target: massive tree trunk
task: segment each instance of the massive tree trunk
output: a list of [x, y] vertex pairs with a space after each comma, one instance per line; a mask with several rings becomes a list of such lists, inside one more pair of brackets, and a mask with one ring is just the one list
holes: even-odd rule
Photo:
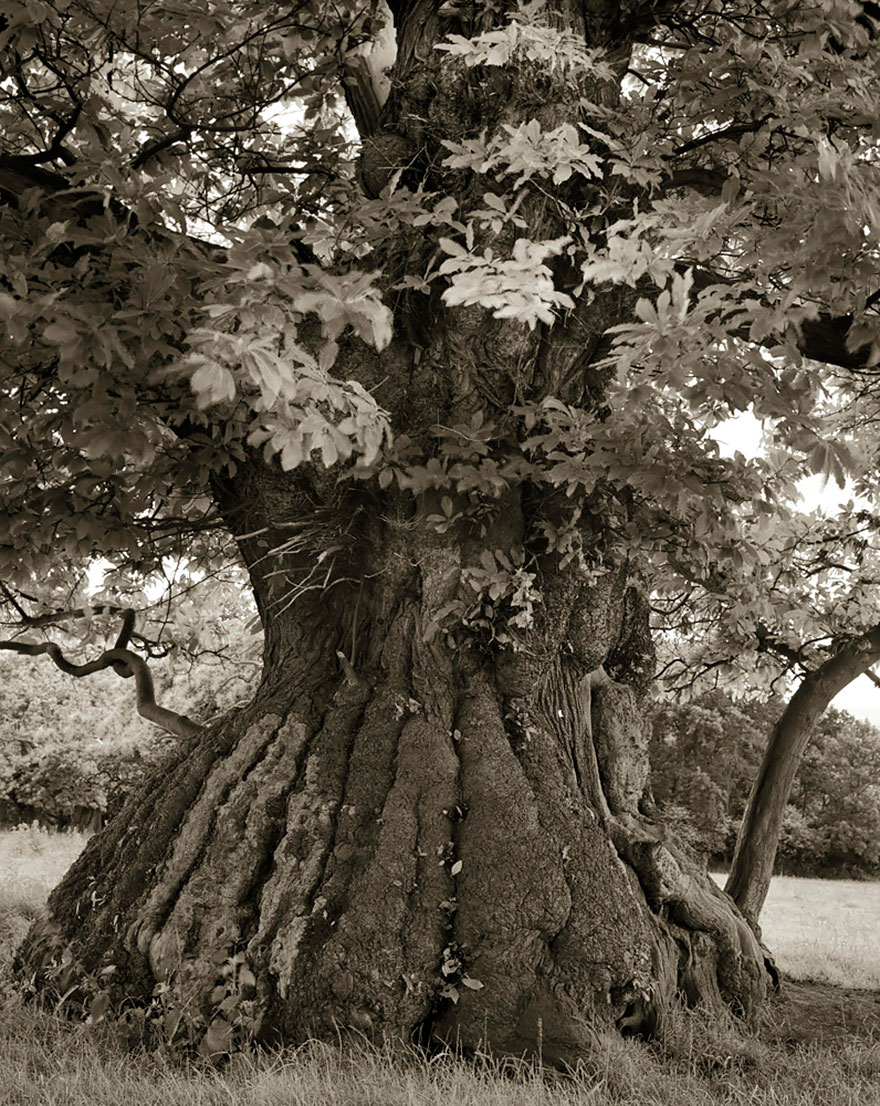
[[[161, 983], [163, 1010], [197, 1037], [210, 1026], [210, 1048], [231, 1044], [229, 1025], [260, 1038], [333, 1037], [344, 1026], [397, 1039], [440, 1040], [516, 1053], [540, 1048], [546, 1059], [572, 1059], [602, 1026], [650, 1033], [678, 993], [747, 1012], [761, 999], [767, 980], [761, 948], [729, 899], [670, 843], [644, 812], [647, 733], [639, 709], [651, 647], [639, 593], [619, 571], [592, 585], [574, 568], [542, 563], [544, 602], [520, 652], [497, 651], [462, 632], [434, 631], [438, 614], [459, 589], [461, 570], [474, 553], [465, 540], [442, 536], [398, 493], [380, 504], [356, 488], [315, 509], [314, 487], [255, 462], [225, 488], [226, 501], [247, 505], [235, 518], [248, 561], [267, 631], [266, 671], [256, 700], [183, 748], [177, 762], [159, 771], [92, 842], [50, 899], [50, 923], [36, 927], [21, 953], [22, 968], [83, 998], [107, 988], [114, 1002], [149, 1002]], [[312, 542], [338, 538], [337, 587], [294, 596], [308, 526]], [[489, 547], [506, 547], [524, 534], [521, 504], [511, 500], [488, 536]]]
[[[87, 849], [50, 900], [50, 922], [34, 930], [21, 955], [22, 970], [134, 1003], [155, 1001], [218, 1049], [239, 1033], [294, 1041], [351, 1027], [376, 1035], [572, 1060], [603, 1026], [649, 1034], [678, 995], [748, 1012], [761, 1000], [769, 980], [761, 947], [734, 905], [653, 823], [647, 796], [647, 735], [640, 708], [653, 664], [644, 600], [627, 564], [601, 564], [606, 519], [585, 509], [578, 534], [592, 562], [547, 551], [538, 523], [566, 515], [546, 486], [512, 485], [495, 501], [452, 488], [422, 493], [348, 482], [308, 466], [291, 474], [254, 457], [214, 483], [214, 496], [240, 542], [266, 631], [265, 677], [254, 702], [189, 743], [177, 762], [151, 780]], [[342, 351], [342, 372], [370, 388], [418, 447], [430, 450], [433, 424], [465, 424], [478, 412], [497, 416], [522, 399], [554, 395], [588, 407], [602, 404], [604, 373], [595, 369], [607, 327], [627, 317], [635, 295], [612, 290], [584, 301], [552, 330], [489, 317], [481, 307], [446, 309], [434, 297], [395, 293], [398, 338], [380, 358], [352, 345]], [[374, 195], [398, 167], [465, 206], [479, 204], [486, 179], [442, 169], [443, 143], [537, 116], [546, 128], [577, 117], [581, 93], [564, 74], [489, 68], [479, 73], [432, 48], [443, 28], [432, 4], [392, 4], [398, 23], [398, 58], [381, 130], [365, 141], [360, 178]], [[461, 618], [474, 594], [468, 575], [486, 551], [524, 550], [540, 591], [532, 623], [497, 641], [497, 610]], [[402, 236], [382, 259], [390, 283], [424, 271], [437, 243], [422, 230]], [[518, 208], [535, 241], [566, 234], [564, 208], [535, 189]], [[559, 5], [564, 18], [594, 43], [615, 29], [603, 16], [585, 28], [576, 5]], [[513, 225], [490, 238], [495, 250], [511, 248]], [[614, 89], [593, 88], [593, 98], [613, 97]]]

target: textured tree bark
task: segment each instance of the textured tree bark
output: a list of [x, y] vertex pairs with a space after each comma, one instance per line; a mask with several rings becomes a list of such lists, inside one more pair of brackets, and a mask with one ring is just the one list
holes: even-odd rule
[[[652, 1033], [678, 994], [747, 1012], [759, 1002], [768, 982], [762, 950], [733, 903], [683, 856], [646, 814], [646, 729], [639, 710], [651, 648], [639, 593], [619, 571], [594, 584], [548, 555], [542, 565], [544, 603], [520, 653], [500, 652], [455, 632], [432, 632], [438, 611], [456, 594], [472, 551], [461, 537], [440, 536], [400, 493], [366, 511], [363, 491], [334, 492], [336, 503], [318, 503], [316, 488], [255, 461], [224, 488], [236, 524], [241, 540], [268, 631], [265, 676], [254, 703], [189, 741], [90, 844], [49, 900], [49, 919], [35, 927], [20, 953], [18, 969], [42, 988], [71, 990], [86, 1005], [104, 989], [118, 1007], [161, 1002], [164, 1025], [223, 1049], [243, 1039], [333, 1038], [348, 1026], [382, 1039], [439, 1041], [570, 1062], [605, 1028]], [[312, 527], [310, 540], [324, 544], [335, 531], [341, 559], [330, 591], [304, 591], [289, 605], [303, 572], [304, 527], [292, 532], [295, 520]], [[523, 512], [511, 501], [488, 537], [490, 547], [510, 541], [524, 526]]]
[[[536, 523], [565, 512], [546, 487], [512, 487], [480, 515], [437, 532], [440, 499], [349, 482], [308, 466], [289, 475], [254, 458], [214, 483], [213, 496], [242, 548], [266, 634], [264, 679], [253, 703], [185, 743], [178, 760], [156, 775], [90, 845], [50, 899], [48, 920], [33, 930], [20, 955], [19, 970], [41, 987], [107, 992], [114, 1003], [161, 1004], [165, 1029], [203, 1037], [208, 1052], [247, 1037], [296, 1041], [353, 1028], [377, 1037], [573, 1060], [605, 1029], [651, 1034], [679, 995], [747, 1013], [761, 1001], [769, 981], [762, 948], [731, 900], [669, 841], [648, 813], [646, 732], [640, 709], [653, 665], [644, 601], [625, 564], [592, 575], [576, 558], [566, 564], [536, 538]], [[461, 424], [478, 412], [501, 416], [523, 396], [601, 406], [605, 376], [595, 369], [607, 327], [628, 317], [635, 292], [615, 289], [583, 301], [550, 331], [490, 317], [481, 307], [444, 309], [437, 297], [396, 296], [397, 339], [380, 357], [353, 345], [343, 348], [337, 373], [369, 387], [418, 447], [432, 449], [431, 426]], [[443, 143], [536, 115], [547, 128], [578, 116], [581, 90], [554, 74], [496, 68], [477, 73], [432, 47], [446, 30], [433, 3], [393, 4], [399, 47], [390, 97], [363, 153], [359, 178], [374, 193], [398, 167], [466, 209], [481, 204], [486, 181], [442, 168]], [[473, 593], [465, 576], [484, 550], [526, 549], [542, 593], [531, 628], [523, 628], [515, 649], [491, 641], [491, 630], [443, 618], [450, 605]], [[381, 262], [391, 285], [407, 273], [422, 273], [437, 246], [421, 229], [394, 242]], [[562, 208], [535, 191], [518, 207], [535, 241], [567, 234]], [[595, 43], [616, 32], [603, 5], [562, 4], [558, 16]], [[605, 520], [583, 511], [583, 545], [600, 556]], [[516, 230], [490, 236], [494, 250], [511, 247]], [[613, 88], [596, 88], [593, 98], [612, 98]]]
[[820, 667], [806, 676], [786, 707], [771, 735], [743, 817], [725, 889], [755, 928], [768, 893], [786, 807], [797, 770], [816, 723], [838, 693], [880, 660], [880, 626], [869, 633], [844, 645]]

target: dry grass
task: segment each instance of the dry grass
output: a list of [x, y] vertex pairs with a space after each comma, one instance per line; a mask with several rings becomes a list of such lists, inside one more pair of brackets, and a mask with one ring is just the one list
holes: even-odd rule
[[880, 1101], [880, 1050], [855, 1039], [833, 1047], [777, 1049], [757, 1035], [745, 1036], [728, 1025], [717, 1026], [696, 1015], [683, 1015], [664, 1042], [652, 1047], [637, 1042], [609, 1041], [604, 1050], [568, 1077], [538, 1072], [533, 1065], [480, 1058], [468, 1064], [448, 1055], [431, 1059], [368, 1047], [312, 1044], [282, 1053], [236, 1057], [222, 1070], [177, 1061], [160, 1052], [128, 1054], [110, 1035], [16, 1007], [8, 1000], [0, 1016], [3, 1060], [0, 1100], [7, 1106], [216, 1106], [561, 1106], [747, 1106], [877, 1106]]
[[[852, 1033], [831, 1044], [790, 1045], [780, 1022], [782, 1006], [770, 1006], [763, 1026], [748, 1032], [733, 1023], [712, 1022], [696, 1012], [681, 1012], [660, 1041], [652, 1045], [613, 1039], [569, 1078], [539, 1072], [527, 1064], [478, 1059], [467, 1064], [449, 1055], [431, 1059], [364, 1046], [340, 1048], [317, 1044], [273, 1054], [236, 1057], [222, 1070], [180, 1061], [161, 1052], [129, 1052], [109, 1027], [75, 1025], [25, 1006], [9, 988], [0, 1001], [0, 1104], [8, 1106], [360, 1106], [762, 1106], [880, 1106], [880, 1043]], [[0, 836], [0, 988], [6, 975], [13, 944], [83, 841], [29, 830]], [[810, 888], [798, 899], [794, 887], [770, 911], [786, 904], [805, 913], [819, 892]], [[867, 894], [867, 910], [878, 887], [851, 884], [858, 917], [861, 891]], [[839, 894], [821, 885], [824, 902]], [[839, 960], [849, 974], [853, 956]]]
[[654, 1046], [615, 1040], [568, 1077], [539, 1072], [530, 1064], [479, 1059], [468, 1064], [448, 1055], [431, 1059], [363, 1046], [335, 1047], [316, 1043], [282, 1053], [236, 1057], [222, 1070], [178, 1061], [160, 1052], [128, 1054], [107, 1032], [69, 1025], [53, 1017], [20, 1008], [8, 999], [0, 1013], [3, 1060], [0, 1099], [6, 1106], [207, 1106], [588, 1106], [747, 1106], [878, 1106], [880, 1102], [880, 1048], [854, 1039], [837, 1045], [789, 1049], [775, 1047], [759, 1034], [745, 1035], [728, 1025], [715, 1026], [696, 1014], [683, 1014], [664, 1041]]
[[41, 889], [44, 896], [58, 881], [82, 849], [88, 836], [78, 832], [53, 832], [34, 824], [20, 826], [12, 830], [0, 831], [0, 882], [5, 883], [12, 881], [32, 887], [35, 892]]
[[86, 841], [86, 836], [80, 833], [53, 833], [36, 825], [28, 826], [23, 825], [13, 830], [0, 832], [0, 978], [15, 946], [24, 936], [29, 924], [44, 904], [47, 896], [79, 853]]
[[813, 880], [780, 877], [773, 880], [764, 914], [761, 919], [765, 942], [773, 950], [783, 971], [798, 978], [834, 982], [847, 986], [880, 990], [880, 883], [869, 882]]
[[[782, 973], [796, 979], [835, 983], [842, 986], [880, 990], [880, 883], [844, 880], [836, 881], [779, 876], [774, 878], [760, 919], [765, 943], [772, 952]], [[720, 874], [713, 877], [722, 887], [726, 877]]]

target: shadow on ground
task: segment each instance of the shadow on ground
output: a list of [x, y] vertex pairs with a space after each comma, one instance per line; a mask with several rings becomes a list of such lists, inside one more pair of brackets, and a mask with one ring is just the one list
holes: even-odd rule
[[858, 1038], [871, 1042], [880, 1042], [880, 992], [847, 988], [824, 982], [808, 982], [784, 981], [780, 994], [771, 1000], [765, 1013], [768, 1041], [783, 1044], [829, 1044], [849, 1038]]

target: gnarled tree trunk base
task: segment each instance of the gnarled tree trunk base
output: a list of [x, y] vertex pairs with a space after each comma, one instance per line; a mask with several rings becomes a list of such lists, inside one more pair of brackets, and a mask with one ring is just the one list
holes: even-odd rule
[[35, 926], [19, 954], [18, 971], [41, 989], [70, 992], [89, 1009], [152, 1003], [165, 1030], [219, 1053], [251, 1039], [297, 1042], [312, 1037], [335, 1039], [347, 1026], [378, 1039], [446, 1043], [567, 1063], [584, 1054], [604, 1029], [651, 1035], [678, 997], [747, 1013], [760, 1003], [769, 981], [762, 949], [731, 901], [635, 808], [644, 791], [642, 734], [633, 691], [598, 669], [573, 679], [557, 664], [537, 695], [506, 698], [491, 668], [424, 636], [417, 602], [399, 602], [374, 663], [362, 674], [325, 667], [294, 694], [288, 672], [267, 679], [255, 704], [191, 741], [176, 763], [154, 776], [89, 846], [50, 898], [48, 921]]
[[[84, 852], [49, 900], [49, 921], [32, 932], [20, 954], [20, 970], [37, 985], [78, 996], [91, 1011], [152, 1002], [164, 1029], [215, 1053], [248, 1040], [335, 1039], [346, 1026], [380, 1039], [443, 1043], [566, 1062], [589, 1049], [597, 1031], [652, 1034], [678, 996], [747, 1013], [762, 1000], [769, 980], [761, 947], [731, 901], [649, 819], [647, 731], [639, 706], [652, 665], [644, 604], [622, 568], [592, 579], [554, 554], [533, 557], [542, 592], [530, 624], [505, 648], [481, 636], [480, 623], [442, 615], [468, 590], [463, 566], [478, 562], [481, 548], [511, 549], [523, 536], [523, 517], [513, 500], [479, 542], [442, 536], [404, 500], [399, 511], [363, 512], [363, 529], [339, 575], [358, 582], [286, 601], [286, 575], [264, 551], [242, 538], [267, 632], [265, 677], [253, 704], [187, 741], [175, 763], [156, 773]], [[235, 497], [264, 519], [298, 506], [285, 475], [259, 466]], [[247, 513], [236, 520], [247, 534], [262, 532]]]

